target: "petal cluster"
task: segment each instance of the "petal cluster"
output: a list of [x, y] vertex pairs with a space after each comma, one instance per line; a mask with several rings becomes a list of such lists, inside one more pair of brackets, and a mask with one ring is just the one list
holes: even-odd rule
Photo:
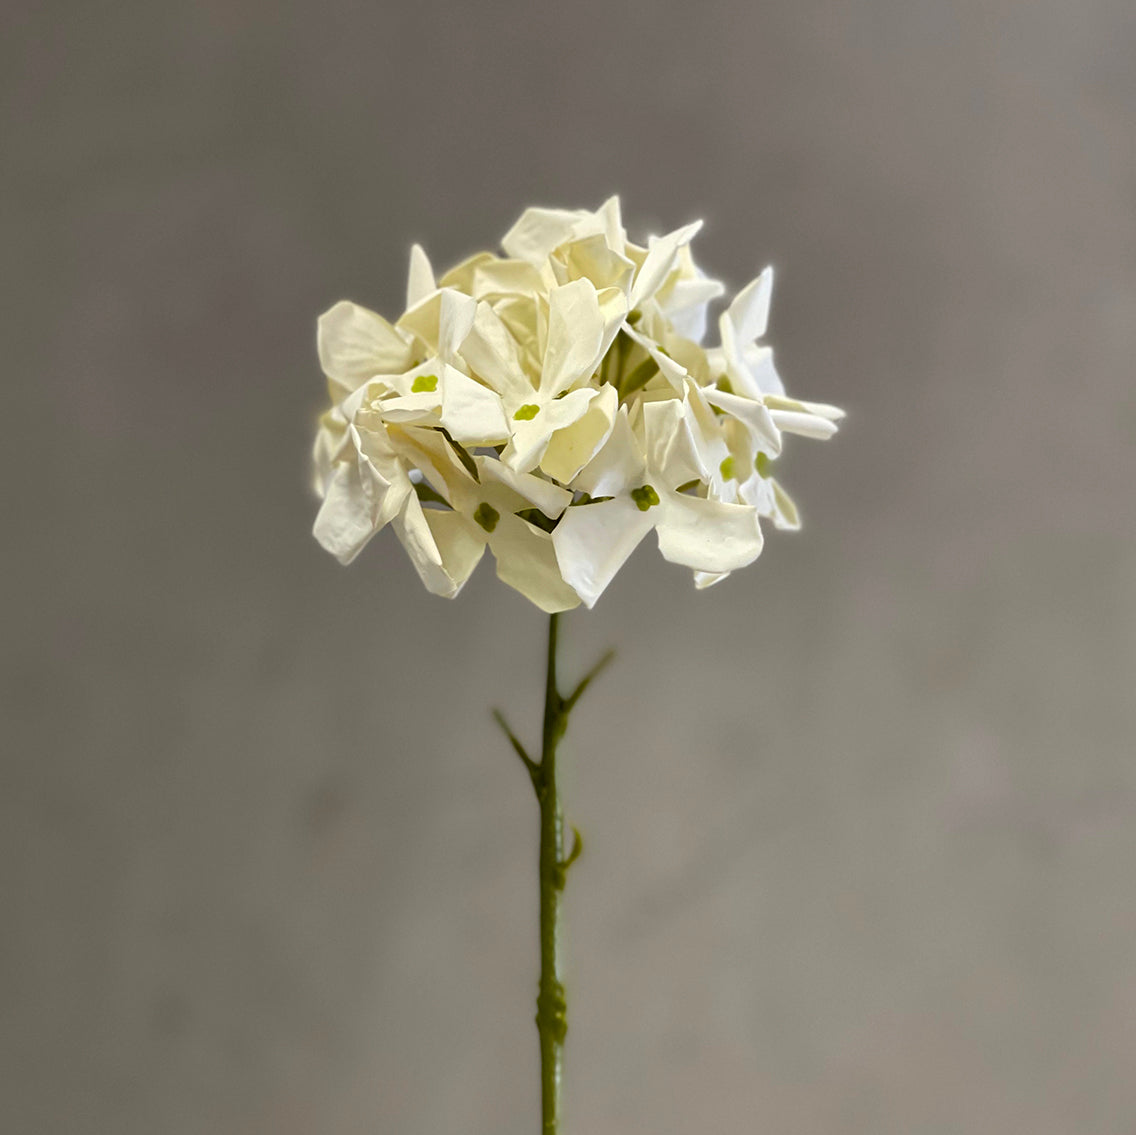
[[438, 277], [421, 247], [411, 249], [406, 309], [394, 324], [357, 304], [341, 300], [318, 320], [318, 352], [332, 404], [320, 421], [314, 452], [314, 484], [322, 502], [313, 531], [319, 543], [346, 564], [384, 527], [391, 525], [428, 590], [454, 598], [489, 548], [500, 578], [548, 613], [594, 604], [642, 539], [654, 530], [663, 558], [692, 569], [697, 587], [709, 586], [756, 559], [762, 548], [761, 518], [780, 528], [798, 528], [797, 510], [771, 473], [787, 433], [822, 439], [833, 435], [842, 410], [787, 397], [765, 339], [772, 282], [768, 268], [733, 299], [717, 319], [718, 344], [705, 346], [709, 306], [725, 289], [698, 269], [689, 250], [700, 221], [638, 246], [626, 237], [617, 197], [594, 212], [529, 208], [501, 241], [504, 255], [480, 252]]

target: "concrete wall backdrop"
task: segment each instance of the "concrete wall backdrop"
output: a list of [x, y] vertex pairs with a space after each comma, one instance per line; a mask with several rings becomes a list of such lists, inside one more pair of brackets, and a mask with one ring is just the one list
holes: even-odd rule
[[705, 595], [645, 546], [593, 613], [566, 621], [568, 671], [614, 642], [621, 660], [583, 705], [570, 738], [569, 810], [589, 844], [568, 891], [571, 1016], [567, 1105], [573, 1133], [679, 1135], [693, 1132], [1110, 1135], [1136, 1130], [1136, 385], [1136, 8], [1127, 0], [616, 3], [119, 3], [8, 4], [1, 61], [4, 461], [3, 753], [0, 776], [0, 1128], [23, 1135], [521, 1135], [536, 1128], [534, 808], [526, 781], [486, 714], [498, 702], [533, 733], [544, 620], [483, 570], [455, 604], [425, 594], [389, 533], [346, 571], [313, 544], [305, 461], [323, 390], [314, 355], [314, 316], [341, 296], [395, 311], [413, 238], [442, 265], [497, 239], [526, 203], [595, 205], [616, 189], [639, 233], [705, 216], [700, 260], [737, 287], [768, 261], [779, 269], [771, 336], [792, 389], [849, 407], [847, 429], [828, 446], [796, 445], [786, 475], [807, 519], [802, 535], [772, 534], [759, 564]]

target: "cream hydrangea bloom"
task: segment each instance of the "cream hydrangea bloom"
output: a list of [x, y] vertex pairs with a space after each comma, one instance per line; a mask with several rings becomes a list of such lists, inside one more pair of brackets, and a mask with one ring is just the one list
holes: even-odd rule
[[314, 452], [315, 487], [322, 500], [313, 533], [326, 549], [348, 564], [385, 525], [392, 526], [429, 591], [454, 598], [489, 548], [501, 579], [548, 613], [595, 603], [644, 536], [654, 530], [663, 558], [692, 568], [697, 586], [707, 586], [755, 560], [762, 550], [761, 518], [787, 530], [800, 526], [796, 507], [770, 474], [787, 434], [827, 439], [843, 414], [834, 407], [787, 397], [765, 338], [772, 284], [769, 268], [739, 292], [718, 317], [718, 345], [703, 346], [709, 306], [725, 289], [698, 268], [689, 249], [700, 222], [635, 245], [624, 231], [618, 197], [595, 210], [528, 209], [501, 241], [504, 256], [478, 252], [439, 278], [420, 246], [411, 248], [406, 310], [395, 322], [344, 300], [318, 320], [318, 350], [332, 405], [321, 419]]

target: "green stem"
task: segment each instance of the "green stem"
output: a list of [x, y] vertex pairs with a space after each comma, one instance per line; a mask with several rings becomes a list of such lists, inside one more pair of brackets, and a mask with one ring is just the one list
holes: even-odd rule
[[557, 746], [565, 731], [567, 721], [564, 701], [559, 694], [556, 675], [558, 614], [551, 614], [549, 626], [546, 685], [541, 756], [536, 786], [540, 812], [540, 947], [541, 967], [536, 1021], [540, 1038], [542, 1100], [542, 1135], [558, 1135], [560, 1122], [562, 1073], [562, 1051], [567, 1029], [565, 993], [561, 980], [560, 955], [560, 895], [565, 883], [562, 809], [557, 785], [556, 764]]
[[540, 1040], [542, 1100], [542, 1135], [558, 1135], [560, 1128], [562, 1072], [562, 1052], [567, 1030], [565, 993], [561, 980], [559, 948], [560, 914], [560, 894], [565, 886], [567, 871], [583, 851], [579, 832], [573, 827], [573, 848], [565, 858], [562, 808], [558, 792], [556, 759], [558, 744], [565, 733], [570, 713], [593, 680], [613, 660], [611, 650], [603, 655], [566, 698], [560, 694], [557, 682], [558, 614], [550, 615], [546, 681], [540, 762], [532, 758], [499, 709], [492, 714], [526, 769], [536, 793], [540, 810], [539, 880], [540, 884], [540, 950], [541, 964], [536, 1021]]

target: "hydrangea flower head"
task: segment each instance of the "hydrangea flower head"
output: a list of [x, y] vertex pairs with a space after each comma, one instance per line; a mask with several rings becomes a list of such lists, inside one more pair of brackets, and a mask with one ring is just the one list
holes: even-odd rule
[[825, 439], [835, 432], [842, 410], [787, 397], [765, 339], [772, 284], [770, 268], [739, 292], [717, 318], [718, 345], [705, 346], [709, 305], [726, 290], [697, 267], [689, 250], [700, 221], [638, 246], [627, 239], [617, 197], [594, 212], [529, 208], [501, 241], [504, 256], [480, 252], [438, 277], [421, 247], [411, 249], [406, 310], [394, 323], [354, 303], [340, 301], [318, 320], [318, 352], [332, 404], [321, 419], [314, 454], [314, 485], [322, 501], [313, 533], [324, 548], [348, 564], [378, 531], [390, 524], [429, 591], [454, 598], [489, 548], [500, 578], [548, 613], [594, 604], [643, 538], [653, 530], [664, 558], [692, 569], [696, 586], [708, 586], [756, 560], [762, 549], [762, 518], [783, 529], [800, 527], [795, 506], [771, 474], [787, 433]]

